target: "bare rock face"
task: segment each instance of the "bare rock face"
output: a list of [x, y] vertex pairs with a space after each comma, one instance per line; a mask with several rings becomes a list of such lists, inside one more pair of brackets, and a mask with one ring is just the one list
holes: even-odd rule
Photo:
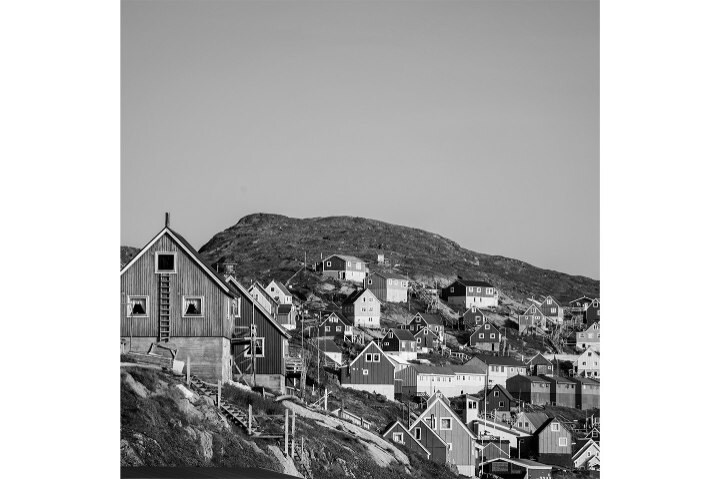
[[199, 432], [200, 445], [203, 456], [206, 461], [210, 461], [213, 457], [213, 437], [211, 433], [206, 431], [201, 431], [203, 432]]
[[125, 373], [122, 377], [123, 382], [133, 393], [142, 398], [146, 398], [149, 396], [149, 392], [146, 387], [142, 384], [134, 380], [131, 374]]
[[145, 464], [143, 462], [132, 447], [126, 439], [122, 439], [120, 444], [121, 446], [121, 466], [142, 466]]

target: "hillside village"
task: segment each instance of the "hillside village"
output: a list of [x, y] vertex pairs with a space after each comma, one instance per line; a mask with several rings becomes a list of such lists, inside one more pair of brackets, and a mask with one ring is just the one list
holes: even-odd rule
[[[540, 290], [518, 296], [516, 287], [511, 295], [480, 270], [471, 278], [466, 273], [449, 281], [438, 281], [436, 275], [410, 275], [388, 260], [381, 248], [372, 256], [347, 249], [322, 253], [316, 261], [307, 261], [283, 280], [248, 274], [243, 264], [225, 259], [210, 261], [171, 227], [167, 217], [165, 225], [142, 249], [130, 253], [123, 247], [121, 261], [121, 337], [122, 379], [134, 404], [170, 387], [177, 408], [197, 416], [184, 427], [205, 452], [205, 460], [214, 457], [212, 444], [194, 428], [205, 420], [240, 438], [236, 448], [222, 448], [250, 456], [248, 464], [274, 462], [280, 472], [301, 477], [573, 477], [600, 469], [600, 299], [591, 294], [566, 301]], [[123, 465], [149, 465], [135, 439], [140, 426], [123, 416]], [[358, 458], [348, 459], [342, 450], [353, 451]], [[147, 369], [163, 375], [147, 379]]]

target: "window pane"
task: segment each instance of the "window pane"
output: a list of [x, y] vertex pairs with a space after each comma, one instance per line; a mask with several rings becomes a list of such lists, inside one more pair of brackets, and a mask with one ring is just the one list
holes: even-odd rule
[[175, 267], [174, 266], [174, 261], [175, 257], [171, 254], [158, 254], [158, 271], [174, 271]]

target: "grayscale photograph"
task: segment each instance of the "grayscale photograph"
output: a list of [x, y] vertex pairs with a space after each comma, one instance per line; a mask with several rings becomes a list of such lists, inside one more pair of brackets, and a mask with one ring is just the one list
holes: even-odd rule
[[122, 478], [489, 479], [577, 479], [600, 478], [600, 0], [383, 1], [379, 0], [121, 0], [120, 279], [119, 310], [120, 350], [120, 469]]

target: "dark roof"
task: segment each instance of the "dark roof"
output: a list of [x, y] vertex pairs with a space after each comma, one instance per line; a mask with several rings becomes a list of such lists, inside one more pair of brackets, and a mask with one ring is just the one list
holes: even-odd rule
[[369, 291], [366, 289], [359, 289], [355, 291], [343, 301], [342, 305], [352, 305], [365, 291]]
[[290, 313], [292, 309], [292, 305], [288, 304], [280, 304], [278, 307], [278, 314], [286, 314]]
[[433, 336], [438, 337], [432, 330], [426, 327], [425, 327], [421, 329], [420, 329], [416, 332], [414, 336], [416, 337], [420, 335], [420, 336], [424, 335], [424, 331], [427, 330], [428, 333]]
[[342, 351], [333, 340], [319, 339], [318, 342], [318, 347], [321, 351], [325, 352], [336, 353], [341, 353]]
[[424, 313], [416, 313], [419, 315], [423, 318], [428, 325], [432, 324], [433, 325], [443, 325], [442, 317], [438, 314]]
[[409, 330], [405, 329], [394, 328], [389, 331], [390, 332], [394, 333], [397, 338], [401, 340], [410, 341], [414, 341], [415, 339], [413, 335]]
[[320, 324], [324, 323], [329, 317], [333, 315], [337, 316], [340, 321], [345, 325], [347, 326], [351, 326], [354, 324], [346, 318], [341, 312], [337, 311], [333, 311], [328, 314], [328, 315], [321, 319]]
[[371, 277], [373, 275], [382, 277], [386, 279], [397, 279], [402, 280], [407, 282], [408, 278], [399, 274], [391, 272], [380, 272], [376, 271], [371, 273]]
[[589, 378], [580, 376], [576, 376], [572, 378], [572, 381], [582, 384], [594, 385], [598, 385], [599, 387], [600, 382], [592, 378]]
[[[542, 364], [551, 365], [552, 367], [552, 362], [546, 358], [540, 353], [537, 353], [536, 355], [529, 359], [527, 363], [528, 365], [532, 364], [533, 365]], [[535, 359], [538, 358], [540, 359]]]
[[509, 378], [507, 379], [510, 380], [517, 378], [523, 379], [527, 380], [531, 382], [550, 382], [547, 378], [539, 376], [517, 375], [516, 375]]
[[561, 376], [556, 376], [542, 375], [541, 377], [551, 382], [567, 384], [574, 384], [576, 383], [569, 378]]
[[528, 420], [536, 429], [542, 425], [549, 417], [546, 413], [538, 412], [525, 412], [524, 415]]
[[523, 362], [517, 359], [507, 356], [498, 356], [478, 354], [473, 357], [475, 357], [487, 364], [506, 366], [526, 366]]
[[457, 282], [466, 286], [474, 286], [489, 287], [493, 287], [493, 285], [485, 281], [475, 280], [467, 280], [463, 279], [461, 280], [457, 280]]
[[558, 419], [554, 417], [550, 417], [544, 421], [536, 430], [534, 434], [539, 435], [551, 422], [555, 421], [561, 425], [566, 431], [572, 433], [564, 423]]

